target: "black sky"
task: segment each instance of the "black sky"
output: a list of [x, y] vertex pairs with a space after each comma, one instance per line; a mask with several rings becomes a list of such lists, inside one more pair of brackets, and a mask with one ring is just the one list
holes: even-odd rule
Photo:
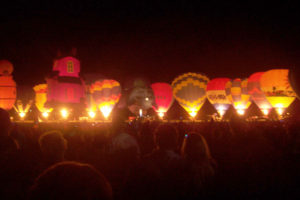
[[65, 2], [61, 1], [37, 2], [23, 1], [6, 6], [1, 6], [0, 23], [1, 27], [0, 36], [0, 59], [9, 59], [15, 66], [14, 77], [19, 85], [33, 85], [43, 82], [45, 76], [51, 71], [52, 61], [56, 56], [58, 48], [67, 51], [73, 47], [77, 47], [77, 56], [81, 62], [82, 73], [99, 73], [109, 78], [114, 78], [122, 82], [129, 77], [140, 76], [147, 78], [152, 82], [159, 81], [170, 81], [181, 73], [191, 71], [206, 73], [210, 78], [222, 76], [232, 78], [241, 78], [248, 77], [251, 73], [280, 67], [297, 66], [299, 62], [300, 26], [297, 6], [289, 1], [282, 3], [264, 3], [257, 1], [239, 4], [228, 1], [221, 3], [217, 1], [211, 1], [204, 3], [195, 3], [191, 1], [124, 1], [120, 2], [111, 0], [101, 1], [79, 1]]

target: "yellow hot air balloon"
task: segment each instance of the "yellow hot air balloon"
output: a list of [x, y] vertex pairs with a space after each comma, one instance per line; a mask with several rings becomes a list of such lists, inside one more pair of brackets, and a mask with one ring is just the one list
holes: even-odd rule
[[115, 105], [117, 104], [121, 96], [121, 88], [120, 83], [114, 80], [106, 79], [105, 80], [97, 81], [91, 85], [90, 90], [93, 100], [94, 104], [96, 104], [99, 108], [105, 118], [108, 118]]
[[265, 94], [267, 99], [272, 106], [274, 108], [275, 108], [279, 115], [282, 115], [285, 109], [294, 101], [296, 97], [296, 93], [293, 90], [289, 82], [288, 75], [290, 70], [286, 69], [274, 69], [268, 71], [263, 74], [260, 80], [261, 88], [262, 90]]
[[227, 96], [227, 97], [232, 104], [235, 109], [237, 110], [238, 114], [242, 115], [244, 114], [246, 109], [251, 105], [250, 96], [248, 93], [247, 86], [248, 80], [246, 79], [242, 80], [238, 78], [237, 79], [231, 80], [226, 83], [225, 91]]
[[172, 81], [173, 94], [175, 98], [182, 107], [188, 112], [191, 117], [195, 117], [200, 109], [204, 103], [206, 98], [206, 88], [208, 81], [209, 83], [209, 78], [206, 76], [202, 74], [196, 73], [186, 73], [181, 75], [174, 79], [173, 83]]
[[47, 101], [47, 84], [40, 84], [38, 85], [37, 85], [33, 88], [35, 92], [35, 104], [39, 111], [42, 113], [43, 117], [47, 118], [50, 112], [52, 112], [53, 109], [51, 108], [45, 108], [44, 106]]

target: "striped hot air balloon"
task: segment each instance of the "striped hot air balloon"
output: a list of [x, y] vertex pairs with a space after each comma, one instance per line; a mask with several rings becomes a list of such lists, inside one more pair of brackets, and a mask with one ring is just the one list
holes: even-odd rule
[[121, 96], [121, 88], [120, 83], [114, 80], [110, 80], [106, 79], [105, 80], [97, 81], [92, 84], [90, 88], [90, 92], [91, 92], [94, 104], [99, 108], [105, 118], [109, 118], [108, 117], [116, 104], [117, 104]]
[[263, 74], [260, 80], [261, 88], [262, 90], [265, 94], [267, 99], [272, 106], [274, 108], [275, 108], [279, 115], [282, 115], [285, 109], [295, 100], [296, 96], [296, 95], [291, 86], [289, 82], [288, 77], [289, 70], [287, 69], [274, 69], [268, 71]]
[[209, 101], [215, 108], [218, 112], [220, 116], [223, 116], [228, 109], [230, 107], [231, 103], [227, 97], [226, 95], [225, 88], [227, 82], [231, 80], [228, 78], [216, 78], [211, 80], [210, 80], [207, 85], [206, 94], [207, 94], [207, 98]]
[[173, 83], [172, 81], [173, 94], [175, 98], [182, 107], [188, 112], [191, 117], [195, 117], [200, 109], [204, 103], [206, 98], [206, 91], [207, 83], [209, 82], [209, 78], [206, 76], [202, 74], [198, 73], [186, 73], [181, 75], [174, 79]]
[[268, 100], [267, 99], [265, 94], [261, 89], [260, 80], [264, 72], [259, 72], [252, 74], [248, 79], [247, 90], [248, 88], [248, 94], [250, 94], [251, 98], [258, 107], [263, 113], [263, 114], [268, 115], [269, 112], [272, 107]]
[[247, 86], [247, 84], [248, 80], [246, 79], [242, 80], [238, 78], [237, 79], [231, 80], [226, 83], [226, 87], [225, 91], [227, 96], [229, 100], [232, 104], [235, 109], [237, 110], [238, 114], [242, 115], [244, 114], [246, 109], [251, 105], [250, 96], [248, 93]]
[[153, 109], [157, 112], [160, 117], [162, 118], [171, 106], [173, 102], [174, 99], [173, 98], [172, 87], [167, 83], [155, 83], [150, 85], [153, 91], [155, 100], [155, 105], [153, 105]]

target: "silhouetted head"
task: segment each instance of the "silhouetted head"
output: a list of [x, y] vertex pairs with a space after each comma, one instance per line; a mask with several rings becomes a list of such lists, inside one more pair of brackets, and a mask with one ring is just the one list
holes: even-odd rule
[[61, 160], [63, 159], [65, 151], [67, 148], [67, 141], [66, 141], [60, 131], [50, 131], [45, 133], [40, 136], [39, 141], [40, 148], [44, 156], [54, 159]]
[[35, 200], [46, 199], [57, 200], [64, 199], [62, 200], [71, 199], [98, 200], [108, 200], [112, 199], [112, 191], [111, 187], [109, 183], [103, 175], [90, 165], [76, 162], [61, 162], [50, 167], [43, 172], [36, 180], [30, 191], [29, 199]]
[[12, 125], [11, 122], [9, 114], [7, 111], [1, 108], [0, 109], [0, 136], [8, 136]]
[[178, 134], [176, 129], [173, 126], [165, 124], [159, 125], [155, 132], [155, 140], [156, 144], [159, 148], [160, 149], [164, 149], [175, 150], [177, 147]]
[[205, 139], [202, 135], [194, 133], [191, 133], [185, 137], [182, 148], [182, 156], [183, 156], [188, 159], [193, 160], [206, 160], [211, 158], [210, 152], [209, 148]]

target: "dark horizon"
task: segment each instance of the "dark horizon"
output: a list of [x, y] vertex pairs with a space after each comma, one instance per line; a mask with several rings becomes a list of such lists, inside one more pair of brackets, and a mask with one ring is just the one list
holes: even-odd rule
[[297, 66], [299, 62], [299, 50], [298, 46], [300, 31], [298, 20], [299, 16], [295, 7], [291, 3], [267, 5], [252, 2], [245, 5], [240, 5], [228, 2], [221, 4], [215, 2], [196, 4], [179, 1], [172, 3], [159, 3], [155, 1], [151, 3], [136, 2], [132, 1], [121, 4], [102, 1], [89, 1], [85, 3], [76, 0], [75, 3], [48, 3], [44, 9], [38, 3], [19, 4], [4, 11], [1, 15], [1, 32], [0, 59], [6, 59], [12, 62], [15, 69], [13, 75], [18, 85], [27, 85], [32, 86], [44, 82], [44, 78], [51, 72], [53, 61], [57, 55], [58, 48], [67, 53], [72, 47], [77, 49], [77, 57], [81, 62], [81, 74], [98, 73], [108, 78], [114, 78], [122, 83], [128, 78], [141, 76], [152, 82], [170, 82], [178, 75], [185, 72], [200, 72], [205, 74], [210, 78], [222, 77], [235, 78], [245, 78], [258, 71], [264, 71], [274, 68], [287, 68]]

